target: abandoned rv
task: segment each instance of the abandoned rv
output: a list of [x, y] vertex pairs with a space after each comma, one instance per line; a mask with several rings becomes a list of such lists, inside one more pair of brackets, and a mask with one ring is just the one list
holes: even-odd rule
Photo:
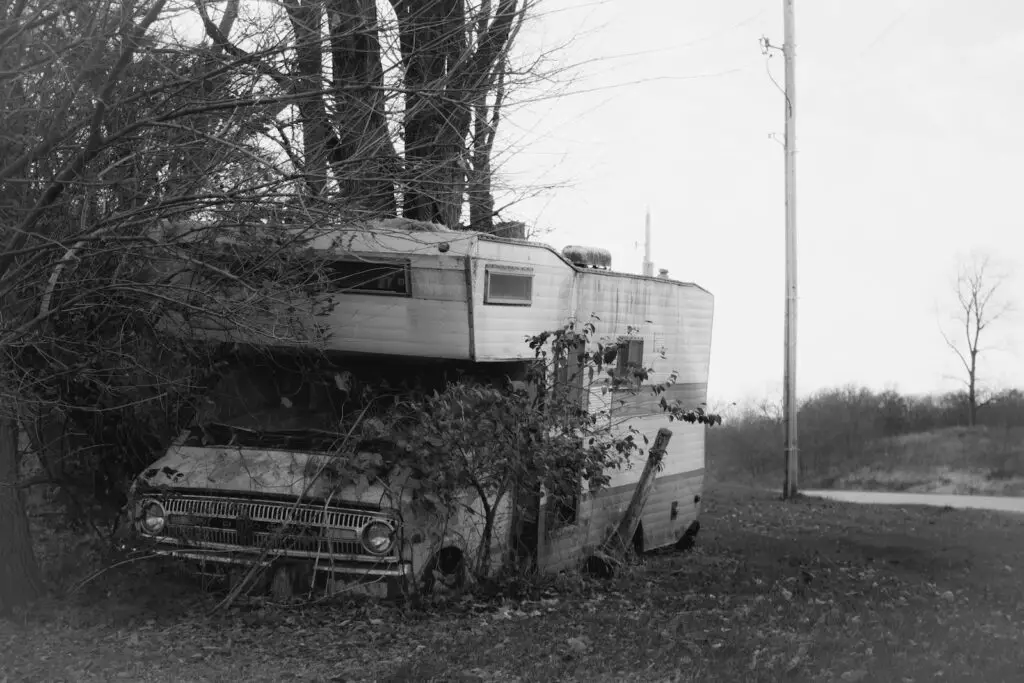
[[[612, 271], [608, 251], [570, 246], [560, 253], [540, 243], [440, 228], [417, 229], [394, 221], [349, 228], [313, 240], [307, 247], [327, 259], [331, 302], [290, 300], [261, 316], [249, 316], [245, 325], [212, 320], [189, 320], [190, 333], [214, 342], [279, 347], [280, 353], [243, 355], [211, 393], [191, 428], [135, 480], [132, 492], [135, 536], [157, 552], [209, 567], [266, 566], [276, 591], [322, 575], [345, 586], [370, 585], [373, 592], [418, 585], [429, 574], [457, 572], [481, 543], [480, 501], [470, 492], [450, 515], [414, 515], [403, 496], [373, 480], [338, 487], [331, 452], [338, 439], [337, 414], [361, 410], [355, 386], [369, 380], [397, 383], [412, 376], [428, 390], [464, 376], [516, 378], [535, 358], [524, 336], [592, 319], [596, 338], [612, 340], [619, 350], [617, 365], [652, 368], [644, 384], [675, 380], [660, 397], [642, 389], [611, 398], [588, 378], [580, 380], [582, 408], [606, 411], [618, 429], [632, 429], [651, 440], [670, 420], [660, 407], [661, 397], [695, 407], [706, 401], [713, 314], [713, 295], [695, 284]], [[535, 529], [528, 536], [537, 570], [556, 571], [571, 567], [602, 541], [628, 504], [640, 474], [639, 467], [613, 471], [608, 485], [593, 493], [583, 488], [572, 509], [553, 514], [551, 499], [538, 495]], [[647, 550], [674, 544], [693, 528], [699, 514], [704, 472], [704, 424], [678, 424], [642, 516], [635, 541]], [[512, 532], [515, 512], [506, 498], [490, 535], [493, 558], [500, 558]], [[314, 346], [321, 361], [313, 372], [295, 351]], [[358, 449], [357, 457], [380, 458], [370, 443]]]

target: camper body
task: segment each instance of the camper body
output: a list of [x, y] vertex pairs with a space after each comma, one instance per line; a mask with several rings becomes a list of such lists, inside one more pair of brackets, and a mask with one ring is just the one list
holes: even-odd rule
[[[331, 303], [295, 298], [249, 318], [245, 327], [209, 319], [175, 320], [170, 325], [214, 342], [261, 343], [272, 338], [282, 351], [313, 347], [336, 364], [332, 392], [341, 386], [339, 376], [405, 364], [429, 369], [441, 384], [465, 375], [517, 377], [535, 357], [524, 340], [528, 335], [588, 321], [595, 325], [594, 341], [619, 344], [619, 361], [653, 367], [647, 386], [675, 380], [660, 396], [644, 385], [630, 391], [612, 390], [597, 377], [579, 380], [584, 408], [607, 412], [613, 430], [634, 429], [652, 442], [660, 427], [671, 427], [673, 436], [639, 526], [637, 543], [647, 550], [676, 543], [698, 519], [704, 473], [704, 425], [673, 422], [659, 404], [662, 398], [693, 408], [706, 402], [714, 297], [697, 285], [611, 271], [584, 250], [567, 251], [571, 259], [545, 245], [469, 232], [416, 230], [386, 225], [345, 229], [313, 240], [308, 248], [327, 260]], [[377, 486], [334, 486], [330, 451], [316, 429], [304, 423], [298, 431], [278, 425], [272, 439], [251, 438], [244, 425], [218, 439], [197, 425], [140, 475], [132, 488], [136, 536], [153, 544], [158, 552], [210, 564], [290, 564], [346, 582], [366, 577], [415, 582], [441, 565], [455, 566], [479, 543], [479, 504], [470, 493], [455, 516], [413, 514], [410, 503]], [[584, 487], [569, 509], [540, 495], [532, 539], [538, 570], [555, 571], [571, 567], [604, 538], [628, 505], [643, 465], [612, 471], [610, 485], [592, 493]], [[508, 496], [494, 528], [492, 559], [500, 560], [513, 532], [522, 533]], [[304, 407], [317, 411], [316, 391], [306, 389]], [[256, 396], [260, 391], [242, 388], [240, 395]], [[274, 528], [289, 523], [283, 535]]]

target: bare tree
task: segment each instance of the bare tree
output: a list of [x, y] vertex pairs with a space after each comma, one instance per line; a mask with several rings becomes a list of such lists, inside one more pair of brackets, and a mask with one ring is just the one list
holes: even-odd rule
[[[527, 2], [378, 3], [371, 0], [295, 0], [261, 26], [234, 0], [221, 4], [167, 0], [24, 0], [0, 5], [0, 369], [0, 613], [32, 599], [42, 588], [21, 495], [18, 436], [28, 435], [50, 481], [73, 494], [81, 469], [122, 467], [108, 478], [126, 476], [148, 459], [213, 361], [162, 332], [161, 321], [178, 320], [183, 330], [200, 319], [245, 326], [316, 283], [317, 266], [296, 256], [300, 248], [341, 220], [406, 212], [408, 216], [458, 223], [464, 214], [473, 214], [474, 227], [488, 229], [495, 214], [492, 192], [494, 134], [508, 90], [522, 72], [512, 68], [508, 52]], [[173, 11], [199, 11], [209, 44], [174, 42], [163, 22]], [[181, 263], [190, 263], [192, 275], [182, 276]]]
[[995, 271], [988, 256], [975, 255], [959, 269], [954, 289], [956, 306], [954, 331], [942, 330], [943, 339], [959, 360], [965, 375], [962, 379], [966, 387], [968, 396], [968, 425], [976, 426], [978, 411], [988, 403], [981, 399], [982, 389], [979, 380], [979, 356], [987, 349], [982, 344], [983, 332], [987, 338], [989, 328], [1009, 310], [1011, 304], [1002, 297], [1006, 276]]
[[[108, 135], [112, 101], [126, 71], [145, 44], [147, 32], [164, 8], [166, 1], [82, 4], [25, 0], [0, 6], [0, 204], [3, 250], [0, 254], [0, 308], [2, 315], [4, 370], [0, 387], [0, 613], [34, 597], [42, 589], [20, 494], [18, 442], [24, 395], [17, 374], [9, 371], [18, 361], [21, 349], [11, 343], [43, 322], [48, 315], [37, 308], [48, 278], [47, 260], [57, 249], [47, 248], [55, 237], [67, 233], [70, 205], [60, 200], [86, 169], [113, 146]], [[110, 195], [92, 195], [91, 208], [110, 199]], [[120, 171], [116, 162], [109, 171]]]
[[226, 54], [251, 60], [265, 77], [268, 92], [276, 91], [293, 105], [279, 108], [278, 142], [304, 176], [311, 197], [339, 199], [365, 216], [402, 214], [406, 218], [437, 222], [458, 229], [468, 213], [474, 229], [490, 231], [495, 214], [493, 193], [495, 136], [510, 89], [519, 80], [539, 79], [534, 66], [516, 67], [509, 53], [532, 1], [528, 0], [433, 0], [426, 2], [359, 0], [291, 0], [282, 4], [285, 18], [268, 18], [273, 31], [223, 18], [237, 16], [238, 0], [230, 2], [217, 23], [207, 0], [194, 0], [209, 38]]
[[[168, 6], [166, 0], [79, 3], [60, 0], [28, 0], [0, 6], [0, 335], [0, 613], [37, 596], [42, 587], [22, 502], [18, 446], [21, 433], [30, 437], [49, 479], [69, 492], [74, 486], [65, 458], [75, 445], [69, 442], [68, 425], [93, 436], [91, 445], [112, 442], [124, 435], [110, 417], [155, 406], [173, 414], [177, 397], [194, 385], [189, 350], [162, 333], [157, 324], [175, 312], [184, 323], [195, 313], [243, 323], [255, 308], [273, 309], [271, 303], [317, 271], [291, 261], [292, 247], [323, 227], [322, 214], [312, 215], [290, 162], [266, 150], [265, 132], [273, 127], [278, 97], [266, 93], [264, 72], [247, 57], [168, 42], [156, 29]], [[216, 239], [233, 231], [238, 249], [261, 254], [240, 270], [225, 268]], [[184, 283], [179, 274], [183, 261], [221, 276], [221, 282]], [[156, 230], [164, 220], [205, 227], [182, 231]], [[155, 444], [135, 438], [139, 460], [146, 460]], [[260, 288], [268, 273], [281, 282], [282, 293]], [[222, 297], [224, 281], [248, 293], [246, 297]], [[97, 468], [127, 461], [115, 451], [109, 462], [91, 461]]]

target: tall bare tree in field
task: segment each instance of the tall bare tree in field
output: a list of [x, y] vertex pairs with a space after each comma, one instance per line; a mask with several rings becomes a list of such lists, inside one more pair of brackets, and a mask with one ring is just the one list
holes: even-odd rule
[[990, 328], [1010, 309], [1010, 302], [1003, 297], [1006, 275], [994, 269], [988, 256], [976, 255], [960, 267], [954, 289], [956, 299], [953, 325], [949, 331], [943, 330], [942, 334], [946, 344], [956, 356], [963, 369], [962, 380], [967, 390], [968, 400], [968, 423], [971, 427], [977, 424], [978, 411], [987, 403], [979, 397], [983, 393], [979, 380], [979, 358], [986, 349], [982, 342], [990, 338]]

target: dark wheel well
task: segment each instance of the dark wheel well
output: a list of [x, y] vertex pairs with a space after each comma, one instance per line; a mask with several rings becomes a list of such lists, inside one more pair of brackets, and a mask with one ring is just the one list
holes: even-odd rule
[[[465, 583], [466, 575], [465, 556], [460, 548], [453, 546], [446, 546], [440, 549], [427, 564], [423, 573], [421, 581], [424, 592], [429, 593], [436, 588], [444, 588], [453, 589], [461, 587]], [[434, 574], [441, 574], [440, 578]]]
[[697, 535], [700, 530], [700, 524], [699, 520], [694, 520], [679, 539], [675, 545], [676, 550], [685, 551], [692, 549], [695, 545]]
[[437, 556], [436, 569], [443, 574], [448, 575], [454, 575], [461, 571], [464, 567], [464, 554], [462, 550], [453, 546], [448, 546], [441, 549]]

